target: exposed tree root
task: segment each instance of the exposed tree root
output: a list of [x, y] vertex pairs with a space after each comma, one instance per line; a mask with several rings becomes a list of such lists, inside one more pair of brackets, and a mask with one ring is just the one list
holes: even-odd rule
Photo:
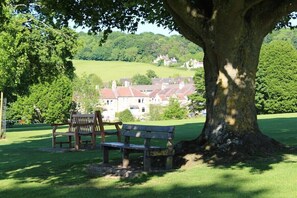
[[284, 145], [273, 139], [261, 133], [250, 133], [239, 136], [236, 136], [229, 134], [220, 139], [216, 139], [216, 141], [208, 141], [202, 136], [190, 141], [184, 141], [177, 143], [175, 147], [176, 155], [176, 160], [177, 166], [181, 166], [183, 162], [182, 157], [188, 154], [195, 153], [199, 155], [204, 162], [209, 163], [240, 161], [248, 160], [256, 156], [269, 156], [274, 153], [282, 150], [286, 148]]

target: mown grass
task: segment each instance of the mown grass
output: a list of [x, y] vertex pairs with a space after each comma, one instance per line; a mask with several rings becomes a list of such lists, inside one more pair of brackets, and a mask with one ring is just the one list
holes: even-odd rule
[[[51, 131], [49, 126], [39, 125], [36, 127], [26, 126], [11, 128], [6, 134], [7, 138], [0, 141], [0, 197], [80, 197], [130, 197], [134, 198], [143, 197], [214, 197], [270, 197], [296, 197], [297, 193], [297, 153], [292, 151], [291, 153], [279, 153], [270, 157], [242, 163], [223, 165], [214, 165], [199, 163], [189, 167], [184, 167], [168, 172], [148, 174], [136, 179], [124, 179], [99, 177], [95, 178], [90, 178], [84, 169], [90, 164], [102, 162], [102, 155], [100, 150], [90, 150], [75, 152], [48, 152], [43, 150], [51, 147]], [[279, 115], [259, 116], [259, 124], [263, 132], [283, 143], [292, 146], [297, 146], [297, 114], [283, 114]], [[192, 139], [198, 135], [203, 126], [203, 118], [189, 120], [148, 122], [144, 124], [165, 125], [176, 125], [176, 141]], [[114, 151], [111, 156], [111, 161], [118, 161], [120, 157], [120, 152]]]
[[145, 75], [147, 70], [153, 70], [159, 77], [163, 77], [165, 78], [177, 76], [186, 77], [191, 77], [195, 75], [195, 71], [186, 70], [166, 67], [162, 66], [158, 67], [152, 64], [142, 63], [131, 62], [113, 61], [97, 61], [77, 60], [73, 60], [73, 63], [76, 69], [76, 74], [80, 76], [84, 73], [89, 74], [95, 74], [101, 78], [104, 82], [108, 82], [112, 80], [118, 80], [122, 78], [130, 78], [136, 74], [140, 74]]

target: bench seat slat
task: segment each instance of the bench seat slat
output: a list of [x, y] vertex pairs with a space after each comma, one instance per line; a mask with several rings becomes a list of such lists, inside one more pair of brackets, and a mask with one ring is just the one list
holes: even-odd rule
[[173, 133], [167, 133], [155, 132], [139, 131], [127, 131], [123, 130], [122, 133], [123, 136], [134, 137], [148, 138], [157, 139], [173, 139]]
[[[126, 144], [118, 142], [104, 142], [106, 143], [102, 143], [101, 146], [108, 147], [120, 148], [127, 149], [140, 150], [144, 150], [146, 149], [144, 145], [134, 144]], [[168, 148], [156, 146], [151, 146], [147, 149], [152, 150], [161, 150], [166, 149]]]

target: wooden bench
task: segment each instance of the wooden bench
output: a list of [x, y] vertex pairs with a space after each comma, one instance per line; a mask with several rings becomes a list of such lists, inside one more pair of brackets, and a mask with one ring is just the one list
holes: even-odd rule
[[[120, 142], [120, 125], [122, 125], [122, 122], [103, 122], [102, 117], [100, 111], [97, 111], [93, 114], [73, 114], [70, 119], [67, 123], [57, 124], [52, 124], [53, 128], [52, 133], [52, 147], [55, 148], [58, 143], [61, 148], [63, 144], [68, 144], [70, 149], [72, 146], [72, 140], [75, 140], [74, 148], [77, 150], [79, 149], [81, 144], [84, 142], [86, 143], [91, 142], [93, 149], [96, 145], [96, 136], [101, 136], [101, 142], [105, 142], [105, 135], [117, 135], [118, 142]], [[104, 125], [113, 125], [116, 130], [111, 132], [104, 129]], [[58, 126], [68, 125], [68, 129], [64, 132], [58, 131]], [[57, 138], [59, 136], [67, 136], [67, 141], [58, 141]], [[89, 140], [81, 140], [86, 136], [90, 137]]]
[[[135, 152], [139, 152], [143, 153], [143, 158], [144, 170], [147, 171], [151, 170], [151, 157], [158, 156], [166, 156], [166, 169], [172, 169], [173, 157], [174, 153], [173, 144], [175, 126], [150, 126], [140, 125], [124, 124], [121, 131], [121, 134], [124, 138], [124, 142], [105, 142], [101, 144], [103, 152], [103, 163], [109, 163], [109, 150], [118, 149], [122, 150], [122, 167], [127, 168], [129, 164], [129, 154]], [[139, 138], [143, 139], [143, 144], [132, 144], [131, 141], [132, 137], [136, 142]], [[164, 146], [160, 146], [160, 141], [160, 140], [164, 140], [167, 142], [161, 141], [162, 142], [167, 144]], [[153, 144], [156, 140], [159, 144]]]

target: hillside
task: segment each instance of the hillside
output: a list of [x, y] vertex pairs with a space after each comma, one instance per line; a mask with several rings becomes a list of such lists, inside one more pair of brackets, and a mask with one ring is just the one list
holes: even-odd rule
[[173, 76], [190, 77], [195, 75], [195, 71], [184, 70], [180, 69], [165, 67], [162, 66], [158, 67], [152, 64], [142, 63], [131, 62], [111, 61], [97, 61], [77, 60], [73, 60], [73, 63], [76, 69], [75, 73], [79, 76], [84, 73], [89, 74], [93, 73], [100, 77], [104, 81], [102, 82], [107, 82], [113, 80], [118, 80], [121, 78], [130, 78], [137, 73], [145, 75], [147, 70], [153, 70], [160, 77], [175, 77]]

